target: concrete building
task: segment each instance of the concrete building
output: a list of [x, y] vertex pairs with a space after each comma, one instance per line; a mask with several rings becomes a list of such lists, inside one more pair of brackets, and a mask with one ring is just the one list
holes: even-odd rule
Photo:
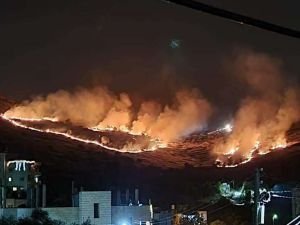
[[[150, 225], [152, 221], [152, 205], [139, 205], [117, 206], [111, 206], [111, 191], [85, 191], [83, 192], [79, 192], [78, 197], [78, 205], [71, 207], [65, 207], [43, 208], [40, 209], [47, 211], [50, 218], [57, 220], [63, 221], [67, 224], [73, 224], [71, 223], [81, 224], [89, 219], [92, 225], [130, 225], [139, 224]], [[34, 209], [35, 208], [2, 208], [0, 211], [0, 216], [5, 217], [12, 217], [16, 219], [27, 217], [29, 217]]]
[[[139, 190], [135, 188], [134, 194], [130, 193], [129, 189], [126, 190], [126, 197], [124, 202], [118, 199], [120, 203], [112, 207], [112, 195], [111, 191], [82, 191], [75, 194], [72, 182], [72, 207], [60, 207], [46, 208], [46, 186], [41, 184], [39, 168], [41, 164], [34, 161], [22, 160], [18, 160], [6, 161], [6, 153], [0, 153], [0, 182], [1, 186], [0, 203], [0, 217], [11, 217], [17, 219], [31, 216], [33, 210], [39, 208], [48, 212], [50, 218], [62, 221], [68, 224], [81, 224], [88, 220], [94, 225], [132, 225], [136, 224], [141, 225], [148, 225], [152, 222], [153, 216], [152, 205], [142, 205], [139, 200]], [[119, 191], [118, 198], [120, 194]]]
[[79, 210], [78, 214], [79, 218], [79, 222], [80, 224], [87, 220], [91, 220], [92, 224], [101, 224], [105, 225], [107, 224], [111, 224], [112, 213], [111, 204], [111, 192], [109, 191], [97, 191], [95, 192], [80, 192], [79, 195]]
[[6, 161], [6, 153], [0, 153], [0, 182], [1, 186], [0, 203], [1, 208], [27, 207], [38, 207], [41, 202], [40, 199], [42, 197], [40, 194], [40, 189], [41, 185], [39, 168], [40, 164], [34, 161], [22, 160], [18, 160]]

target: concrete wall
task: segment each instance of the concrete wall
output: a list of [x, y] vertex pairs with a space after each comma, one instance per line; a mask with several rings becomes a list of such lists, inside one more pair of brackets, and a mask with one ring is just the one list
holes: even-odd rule
[[[90, 220], [92, 225], [110, 225], [111, 223], [111, 192], [109, 191], [103, 191], [99, 192], [95, 191], [96, 192], [80, 192], [79, 195], [79, 223], [83, 223], [85, 221], [89, 219]], [[95, 202], [99, 204], [99, 218], [94, 218], [94, 206]]]
[[151, 221], [151, 212], [149, 204], [144, 206], [112, 206], [112, 223], [115, 225], [122, 225], [124, 224], [129, 225], [140, 224], [140, 220], [144, 225], [146, 221]]
[[31, 208], [4, 208], [6, 209], [1, 208], [0, 211], [0, 217], [11, 217], [17, 219], [28, 217], [30, 217], [32, 213], [33, 209]]
[[61, 207], [57, 208], [42, 208], [42, 210], [47, 211], [49, 215], [50, 218], [54, 220], [59, 220], [65, 222], [66, 224], [70, 224], [74, 223], [78, 224], [79, 222], [79, 208], [77, 207]]

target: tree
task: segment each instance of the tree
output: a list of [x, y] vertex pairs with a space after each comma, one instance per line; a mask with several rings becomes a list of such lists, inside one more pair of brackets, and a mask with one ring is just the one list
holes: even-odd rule
[[7, 217], [2, 217], [0, 220], [0, 225], [17, 225], [17, 221], [12, 217], [5, 218]]
[[18, 223], [16, 224], [19, 225], [41, 225], [41, 223], [36, 222], [38, 221], [31, 220], [33, 219], [28, 217], [26, 218], [19, 219]]
[[49, 216], [47, 211], [44, 211], [40, 209], [35, 209], [32, 213], [31, 217], [27, 218], [20, 219], [16, 225], [65, 225], [65, 223], [61, 221], [56, 220], [52, 220]]
[[40, 209], [37, 209], [33, 210], [31, 217], [33, 220], [42, 224], [50, 224], [48, 223], [52, 220], [49, 217], [49, 216], [48, 212]]

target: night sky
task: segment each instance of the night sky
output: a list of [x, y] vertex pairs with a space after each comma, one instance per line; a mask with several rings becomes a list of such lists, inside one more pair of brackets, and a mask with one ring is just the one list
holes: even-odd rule
[[[71, 89], [81, 86], [86, 87], [98, 84], [106, 85], [114, 91], [127, 91], [135, 96], [167, 99], [180, 87], [198, 87], [208, 99], [225, 111], [235, 105], [242, 91], [239, 83], [230, 78], [223, 69], [224, 62], [238, 49], [248, 49], [269, 54], [282, 60], [286, 78], [290, 82], [299, 82], [300, 66], [299, 62], [300, 40], [251, 27], [159, 0], [74, 0], [70, 1], [54, 0], [49, 1], [43, 0], [0, 1], [0, 2], [0, 95], [19, 100], [38, 94], [45, 94], [61, 89]], [[299, 1], [266, 1], [204, 0], [202, 2], [295, 29], [300, 29]]]

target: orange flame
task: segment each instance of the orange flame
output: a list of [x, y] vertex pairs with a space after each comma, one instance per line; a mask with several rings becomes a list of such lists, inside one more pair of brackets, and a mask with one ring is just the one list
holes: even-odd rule
[[[160, 148], [165, 148], [167, 145], [161, 141], [157, 139], [151, 139], [150, 142], [149, 148], [143, 149], [142, 149], [137, 145], [127, 145], [122, 147], [124, 148], [116, 148], [108, 146], [105, 145], [95, 140], [91, 140], [79, 137], [77, 137], [71, 134], [64, 132], [55, 131], [50, 129], [43, 130], [28, 126], [25, 125], [20, 122], [16, 121], [18, 120], [22, 121], [42, 121], [45, 119], [35, 119], [9, 118], [4, 115], [0, 115], [0, 117], [9, 122], [15, 126], [34, 131], [38, 132], [47, 133], [64, 136], [64, 137], [81, 142], [88, 144], [92, 144], [106, 149], [125, 153], [137, 153], [145, 151], [154, 151]], [[44, 120], [53, 121], [57, 121], [47, 118]]]

